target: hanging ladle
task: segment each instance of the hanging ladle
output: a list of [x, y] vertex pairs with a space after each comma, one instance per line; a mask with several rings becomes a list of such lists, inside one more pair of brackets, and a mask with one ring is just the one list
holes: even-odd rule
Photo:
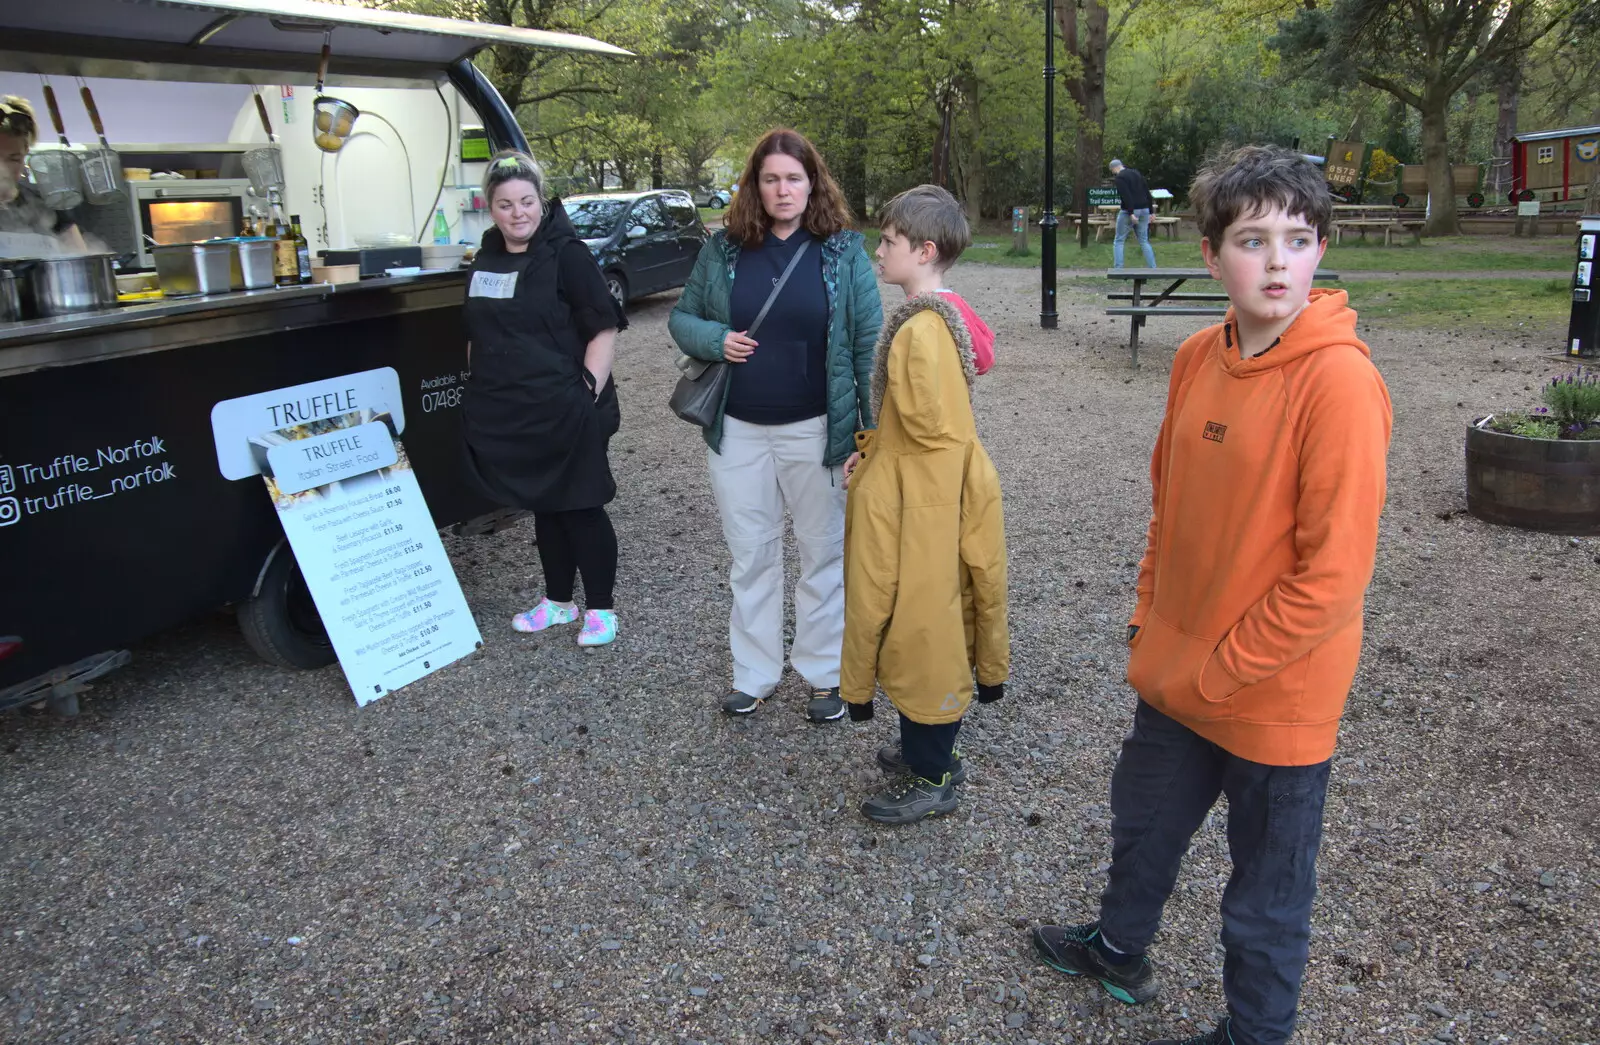
[[322, 94], [331, 52], [331, 29], [324, 33], [317, 82], [317, 95], [314, 101], [313, 135], [316, 146], [327, 153], [337, 153], [351, 136], [356, 119], [361, 115], [357, 108], [345, 100]]

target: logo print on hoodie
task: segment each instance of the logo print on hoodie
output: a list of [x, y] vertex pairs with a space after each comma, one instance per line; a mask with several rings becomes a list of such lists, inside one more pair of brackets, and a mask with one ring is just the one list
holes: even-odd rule
[[1214, 422], [1206, 422], [1203, 434], [1203, 438], [1221, 444], [1224, 440], [1227, 427], [1228, 426]]

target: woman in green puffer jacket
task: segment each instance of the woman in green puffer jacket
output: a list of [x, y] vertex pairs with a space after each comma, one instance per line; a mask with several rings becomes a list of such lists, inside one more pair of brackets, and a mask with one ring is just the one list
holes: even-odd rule
[[[783, 675], [783, 531], [785, 510], [793, 519], [802, 570], [794, 595], [796, 626], [789, 662], [812, 691], [806, 713], [815, 722], [837, 721], [847, 713], [838, 691], [844, 615], [842, 562], [845, 496], [842, 470], [854, 451], [855, 431], [871, 427], [870, 393], [873, 349], [883, 318], [876, 277], [842, 194], [814, 146], [795, 131], [779, 129], [766, 134], [751, 153], [724, 225], [704, 246], [668, 325], [681, 352], [699, 360], [728, 362], [732, 369], [723, 408], [705, 433], [711, 482], [730, 552], [732, 687], [722, 706], [729, 714], [751, 714], [774, 692]], [[798, 259], [754, 334], [749, 328], [798, 254]]]

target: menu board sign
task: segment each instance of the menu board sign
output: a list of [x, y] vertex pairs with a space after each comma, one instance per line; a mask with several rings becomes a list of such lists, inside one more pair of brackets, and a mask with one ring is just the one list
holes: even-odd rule
[[358, 704], [364, 705], [465, 656], [481, 646], [481, 636], [459, 586], [399, 436], [399, 424], [384, 402], [398, 402], [398, 378], [388, 369], [340, 377], [219, 404], [213, 412], [220, 464], [240, 458], [237, 452], [224, 452], [223, 436], [236, 434], [243, 419], [264, 408], [273, 419], [288, 417], [297, 423], [256, 431], [243, 449], [262, 478]]

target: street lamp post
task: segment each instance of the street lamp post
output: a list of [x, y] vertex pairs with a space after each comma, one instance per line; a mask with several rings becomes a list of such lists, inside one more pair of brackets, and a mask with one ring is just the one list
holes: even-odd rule
[[1054, 211], [1054, 91], [1057, 72], [1054, 62], [1054, 0], [1044, 0], [1046, 31], [1046, 56], [1043, 74], [1045, 80], [1044, 187], [1044, 212], [1041, 221], [1041, 304], [1040, 323], [1042, 329], [1056, 329], [1058, 325], [1056, 302], [1057, 289], [1056, 260], [1056, 233], [1059, 223]]

